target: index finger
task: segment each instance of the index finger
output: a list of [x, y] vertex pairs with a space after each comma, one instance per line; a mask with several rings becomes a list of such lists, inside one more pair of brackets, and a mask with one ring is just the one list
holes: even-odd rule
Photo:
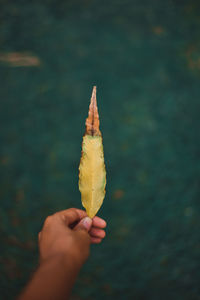
[[105, 228], [107, 224], [105, 220], [97, 216], [96, 215], [93, 219], [93, 224], [91, 224], [95, 227], [101, 228]]
[[83, 218], [87, 216], [86, 212], [82, 210], [74, 208], [70, 208], [70, 209], [63, 210], [56, 213], [55, 215], [59, 216], [67, 225], [70, 225], [81, 220]]

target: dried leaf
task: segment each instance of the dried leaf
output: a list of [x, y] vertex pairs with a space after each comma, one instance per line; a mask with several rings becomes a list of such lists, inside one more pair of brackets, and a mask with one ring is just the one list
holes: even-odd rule
[[86, 210], [89, 217], [92, 218], [96, 215], [102, 204], [105, 196], [106, 177], [106, 173], [104, 161], [104, 157], [102, 139], [101, 133], [99, 129], [99, 118], [96, 100], [96, 87], [94, 87], [93, 90], [88, 116], [86, 120], [86, 130], [85, 134], [83, 138], [82, 149], [82, 154], [79, 169], [79, 188], [81, 195], [82, 204]]

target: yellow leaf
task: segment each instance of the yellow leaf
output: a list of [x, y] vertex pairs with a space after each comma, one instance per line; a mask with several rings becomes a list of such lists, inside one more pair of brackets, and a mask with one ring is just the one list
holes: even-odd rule
[[96, 215], [102, 204], [105, 196], [106, 177], [106, 173], [104, 161], [104, 157], [102, 139], [101, 133], [99, 129], [99, 119], [96, 101], [96, 88], [94, 86], [91, 100], [88, 117], [86, 121], [86, 132], [83, 138], [82, 149], [82, 154], [79, 169], [79, 188], [81, 195], [82, 204], [86, 210], [89, 217], [92, 218]]

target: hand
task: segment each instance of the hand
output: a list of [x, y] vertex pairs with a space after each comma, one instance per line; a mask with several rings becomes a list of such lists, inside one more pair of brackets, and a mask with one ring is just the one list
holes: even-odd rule
[[40, 259], [40, 263], [41, 263], [51, 258], [59, 255], [63, 256], [67, 259], [73, 260], [73, 262], [80, 266], [82, 265], [89, 255], [90, 245], [92, 243], [100, 243], [105, 236], [105, 231], [102, 229], [106, 227], [106, 222], [102, 219], [98, 217], [91, 219], [88, 217], [85, 211], [73, 208], [71, 208], [56, 213], [46, 218], [42, 229], [38, 236], [39, 240]]

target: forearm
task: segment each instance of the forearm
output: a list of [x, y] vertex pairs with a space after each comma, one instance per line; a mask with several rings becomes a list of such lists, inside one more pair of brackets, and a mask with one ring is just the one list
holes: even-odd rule
[[42, 263], [37, 270], [29, 283], [19, 298], [19, 300], [41, 300], [39, 299], [46, 300], [64, 300], [68, 299], [72, 288], [81, 266], [72, 259], [68, 259], [63, 256], [56, 256]]

